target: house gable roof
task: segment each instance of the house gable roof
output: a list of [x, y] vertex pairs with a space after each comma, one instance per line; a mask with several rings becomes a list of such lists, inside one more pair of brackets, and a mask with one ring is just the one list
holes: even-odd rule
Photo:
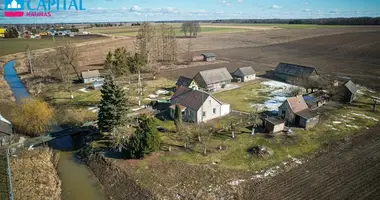
[[183, 86], [187, 87], [190, 86], [190, 85], [192, 81], [192, 80], [193, 79], [182, 76], [180, 76], [176, 83], [177, 86]]
[[91, 71], [87, 71], [81, 72], [82, 77], [83, 79], [88, 78], [92, 78], [101, 76], [100, 75], [100, 74], [98, 70], [93, 70]]
[[0, 136], [7, 135], [11, 135], [13, 133], [12, 126], [12, 125], [6, 122], [1, 120], [0, 123]]
[[210, 70], [202, 71], [198, 73], [202, 78], [207, 85], [210, 84], [217, 83], [225, 81], [228, 81], [232, 79], [232, 77], [228, 70], [225, 68], [217, 68], [219, 69], [214, 69]]
[[290, 107], [294, 113], [300, 112], [300, 111], [304, 110], [309, 109], [309, 108], [304, 100], [304, 99], [300, 94], [299, 96], [293, 97], [288, 98], [287, 101]]
[[312, 73], [316, 72], [316, 70], [315, 68], [298, 65], [294, 64], [284, 63], [279, 63], [275, 70], [275, 73], [288, 74], [286, 75], [301, 77], [307, 77], [311, 75]]
[[217, 56], [213, 53], [205, 53], [201, 54], [201, 55], [207, 58], [215, 57]]
[[350, 80], [348, 81], [343, 85], [353, 94], [357, 94], [356, 93], [358, 90], [357, 86]]
[[211, 97], [221, 104], [221, 103], [209, 94], [208, 93], [197, 90], [194, 90], [188, 89], [184, 91], [182, 89], [178, 94], [176, 93], [171, 99], [171, 104], [179, 104], [184, 107], [189, 108], [193, 110], [198, 111], [206, 100], [207, 100], [207, 98]]
[[308, 109], [304, 110], [303, 110], [296, 113], [297, 115], [305, 119], [310, 119], [318, 116], [319, 114], [316, 112], [314, 112]]
[[250, 66], [246, 67], [242, 67], [237, 69], [233, 74], [236, 75], [236, 74], [239, 70], [244, 76], [248, 75], [252, 75], [255, 74], [255, 70]]

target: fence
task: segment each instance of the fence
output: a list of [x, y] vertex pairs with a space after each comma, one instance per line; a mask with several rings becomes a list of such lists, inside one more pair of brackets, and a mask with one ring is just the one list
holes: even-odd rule
[[9, 155], [9, 150], [5, 150], [5, 151], [0, 152], [0, 199], [7, 199], [14, 200], [13, 191], [11, 180], [12, 180], [11, 175]]

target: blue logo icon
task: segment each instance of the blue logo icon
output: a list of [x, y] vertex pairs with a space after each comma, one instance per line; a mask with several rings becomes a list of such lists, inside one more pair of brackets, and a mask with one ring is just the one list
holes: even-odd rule
[[5, 0], [4, 9], [7, 10], [11, 10], [9, 11], [16, 10], [24, 10], [24, 0]]

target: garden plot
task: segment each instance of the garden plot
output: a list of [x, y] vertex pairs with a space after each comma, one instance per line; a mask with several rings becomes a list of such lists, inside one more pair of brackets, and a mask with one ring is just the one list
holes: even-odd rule
[[278, 111], [278, 107], [281, 106], [284, 101], [289, 97], [295, 96], [294, 95], [296, 91], [300, 91], [304, 92], [304, 88], [297, 86], [271, 80], [272, 81], [267, 81], [261, 82], [262, 88], [258, 90], [262, 93], [266, 93], [268, 94], [268, 98], [265, 102], [261, 103], [252, 104], [253, 107], [258, 105], [259, 110], [264, 111], [270, 111], [274, 112]]

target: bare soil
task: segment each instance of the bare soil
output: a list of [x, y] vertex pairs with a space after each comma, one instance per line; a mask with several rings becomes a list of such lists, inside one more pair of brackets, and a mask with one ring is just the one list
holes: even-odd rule
[[345, 140], [343, 139], [339, 142], [325, 147], [327, 152], [301, 166], [258, 185], [257, 184], [247, 185], [247, 192], [244, 199], [256, 199], [265, 200], [280, 199], [285, 200], [308, 199], [377, 199], [380, 194], [380, 125], [374, 128], [366, 131], [362, 134], [351, 140]]

